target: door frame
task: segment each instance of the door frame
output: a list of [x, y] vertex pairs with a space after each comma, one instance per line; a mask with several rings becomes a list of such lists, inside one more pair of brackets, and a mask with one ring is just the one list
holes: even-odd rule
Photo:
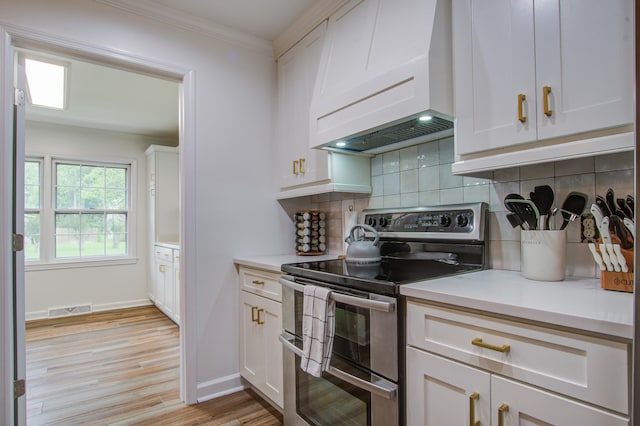
[[[180, 304], [181, 319], [180, 346], [180, 398], [189, 405], [197, 402], [196, 359], [197, 352], [196, 311], [187, 307], [197, 307], [195, 295], [195, 212], [193, 208], [195, 204], [195, 72], [180, 65], [169, 63], [162, 63], [118, 50], [105, 48], [77, 40], [59, 38], [0, 22], [0, 99], [4, 100], [0, 112], [0, 212], [12, 212], [12, 182], [14, 171], [12, 162], [13, 114], [14, 48], [42, 49], [56, 53], [69, 55], [130, 71], [173, 80], [179, 83], [179, 101], [180, 191], [181, 233]], [[13, 311], [11, 229], [11, 215], [0, 214], [0, 333], [0, 396], [0, 424], [14, 424], [14, 417], [22, 418], [26, 413], [13, 413]]]

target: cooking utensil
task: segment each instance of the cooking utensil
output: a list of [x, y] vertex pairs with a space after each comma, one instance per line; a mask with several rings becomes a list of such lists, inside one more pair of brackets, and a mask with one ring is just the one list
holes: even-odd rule
[[544, 223], [540, 223], [539, 226], [540, 229], [549, 229], [549, 214], [554, 201], [554, 194], [553, 190], [550, 186], [546, 185], [543, 185], [534, 187], [534, 191], [530, 193], [530, 198], [535, 204], [538, 209], [541, 218], [541, 222], [544, 221]]
[[617, 257], [617, 259], [621, 267], [621, 271], [625, 273], [629, 271], [628, 266], [626, 262], [626, 259], [623, 254], [622, 254], [620, 245], [615, 244], [613, 247], [615, 253]]
[[563, 223], [560, 228], [560, 230], [564, 230], [567, 226], [569, 222], [574, 220], [582, 214], [586, 205], [588, 199], [587, 195], [579, 192], [574, 192], [569, 193], [563, 204], [561, 208], [561, 213], [563, 217]]
[[594, 217], [594, 220], [598, 229], [599, 234], [602, 235], [603, 233], [602, 225], [603, 215], [602, 211], [596, 204], [592, 204], [591, 207], [590, 211]]
[[609, 225], [610, 225], [610, 218], [605, 216], [602, 220], [601, 230], [602, 230], [601, 234], [602, 240], [605, 244], [610, 244], [612, 243]]
[[607, 204], [606, 200], [602, 196], [598, 195], [596, 195], [596, 204], [600, 209], [602, 212], [603, 217], [608, 216], [610, 216], [612, 213]]
[[623, 223], [629, 231], [631, 233], [631, 237], [635, 240], [635, 224], [632, 219], [626, 218], [624, 220], [623, 218]]
[[611, 213], [614, 213], [617, 208], [615, 201], [615, 199], [614, 192], [612, 188], [609, 188], [606, 193], [605, 198], [606, 201]]
[[[381, 259], [379, 243], [379, 236], [377, 231], [371, 226], [364, 224], [356, 224], [351, 228], [349, 236], [345, 240], [349, 245], [347, 249], [346, 258], [346, 262], [363, 263], [368, 263], [379, 262]], [[365, 232], [370, 232], [374, 234], [374, 239], [373, 241], [365, 239]], [[358, 229], [364, 231], [359, 239], [355, 234]]]
[[606, 266], [604, 263], [602, 258], [598, 252], [597, 253], [596, 247], [594, 243], [589, 243], [588, 246], [592, 254], [594, 259], [598, 265], [601, 271], [602, 270], [606, 270]]
[[617, 259], [617, 256], [613, 248], [613, 244], [606, 244], [606, 247], [607, 253], [613, 266], [615, 272], [621, 272], [621, 267]]
[[536, 230], [540, 219], [540, 215], [538, 210], [534, 202], [530, 200], [518, 199], [517, 198], [511, 199], [506, 199], [506, 197], [504, 202], [507, 209], [516, 214], [525, 222], [528, 224], [530, 230]]
[[614, 269], [613, 264], [612, 264], [610, 259], [606, 248], [606, 244], [600, 244], [599, 246], [600, 252], [603, 260], [606, 265], [607, 272], [608, 271], [613, 271]]
[[[524, 231], [526, 222], [523, 222], [522, 218], [518, 215], [515, 213], [511, 212], [506, 215], [508, 221], [509, 221], [513, 228], [515, 228], [519, 226], [520, 226]], [[527, 223], [526, 229], [528, 229], [528, 225]]]
[[635, 210], [634, 204], [635, 206], [634, 200], [634, 196], [630, 195], [627, 195], [626, 200], [627, 206], [631, 209], [632, 213], [632, 220]]
[[622, 248], [627, 249], [634, 247], [632, 242], [627, 229], [623, 222], [623, 220], [616, 215], [609, 218], [610, 222], [610, 231], [617, 236], [620, 240], [620, 244]]
[[626, 200], [623, 198], [619, 198], [615, 200], [621, 210], [623, 211], [625, 216], [623, 217], [627, 217], [631, 219], [633, 218], [633, 211], [632, 211], [627, 204]]

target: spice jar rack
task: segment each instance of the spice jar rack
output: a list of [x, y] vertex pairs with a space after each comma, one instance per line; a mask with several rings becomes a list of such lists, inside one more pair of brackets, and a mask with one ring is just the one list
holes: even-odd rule
[[325, 253], [327, 245], [326, 213], [316, 210], [307, 210], [294, 213], [296, 251], [298, 255], [321, 255]]

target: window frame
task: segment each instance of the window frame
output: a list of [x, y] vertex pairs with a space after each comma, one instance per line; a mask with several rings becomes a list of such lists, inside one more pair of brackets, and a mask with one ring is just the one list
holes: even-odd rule
[[[39, 208], [28, 208], [25, 204], [24, 209], [25, 218], [27, 214], [39, 214], [40, 218], [39, 235], [40, 240], [39, 244], [38, 259], [28, 259], [25, 252], [25, 263], [34, 263], [41, 262], [43, 257], [43, 249], [42, 232], [43, 228], [42, 224], [44, 216], [43, 214], [44, 200], [44, 158], [38, 157], [25, 156], [24, 163], [25, 161], [25, 172], [26, 170], [26, 163], [39, 163], [39, 169], [38, 183], [39, 189]], [[27, 184], [25, 178], [25, 194]], [[25, 225], [25, 239], [27, 236]], [[25, 202], [26, 200], [26, 193], [25, 195]], [[26, 225], [26, 219], [24, 224]]]
[[[127, 264], [137, 263], [137, 226], [136, 221], [137, 213], [137, 160], [133, 159], [111, 158], [105, 158], [98, 160], [89, 160], [85, 157], [68, 156], [36, 155], [28, 155], [26, 159], [41, 158], [43, 163], [41, 171], [42, 179], [42, 191], [40, 242], [40, 260], [25, 261], [26, 270], [40, 270], [91, 267]], [[55, 257], [56, 246], [55, 217], [57, 211], [65, 213], [79, 211], [75, 209], [57, 209], [55, 204], [56, 188], [56, 167], [57, 163], [92, 166], [126, 168], [126, 207], [125, 211], [127, 216], [127, 255], [75, 257]], [[92, 212], [111, 212], [111, 210], [101, 209]], [[88, 209], [79, 209], [89, 211]]]

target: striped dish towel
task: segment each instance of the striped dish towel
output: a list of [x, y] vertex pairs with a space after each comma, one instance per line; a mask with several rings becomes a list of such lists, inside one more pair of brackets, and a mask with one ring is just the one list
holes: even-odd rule
[[303, 304], [302, 332], [303, 340], [303, 355], [301, 361], [301, 369], [309, 374], [316, 377], [320, 377], [322, 372], [327, 370], [329, 366], [333, 343], [334, 331], [335, 302], [330, 296], [332, 291], [326, 288], [310, 285], [305, 285]]

